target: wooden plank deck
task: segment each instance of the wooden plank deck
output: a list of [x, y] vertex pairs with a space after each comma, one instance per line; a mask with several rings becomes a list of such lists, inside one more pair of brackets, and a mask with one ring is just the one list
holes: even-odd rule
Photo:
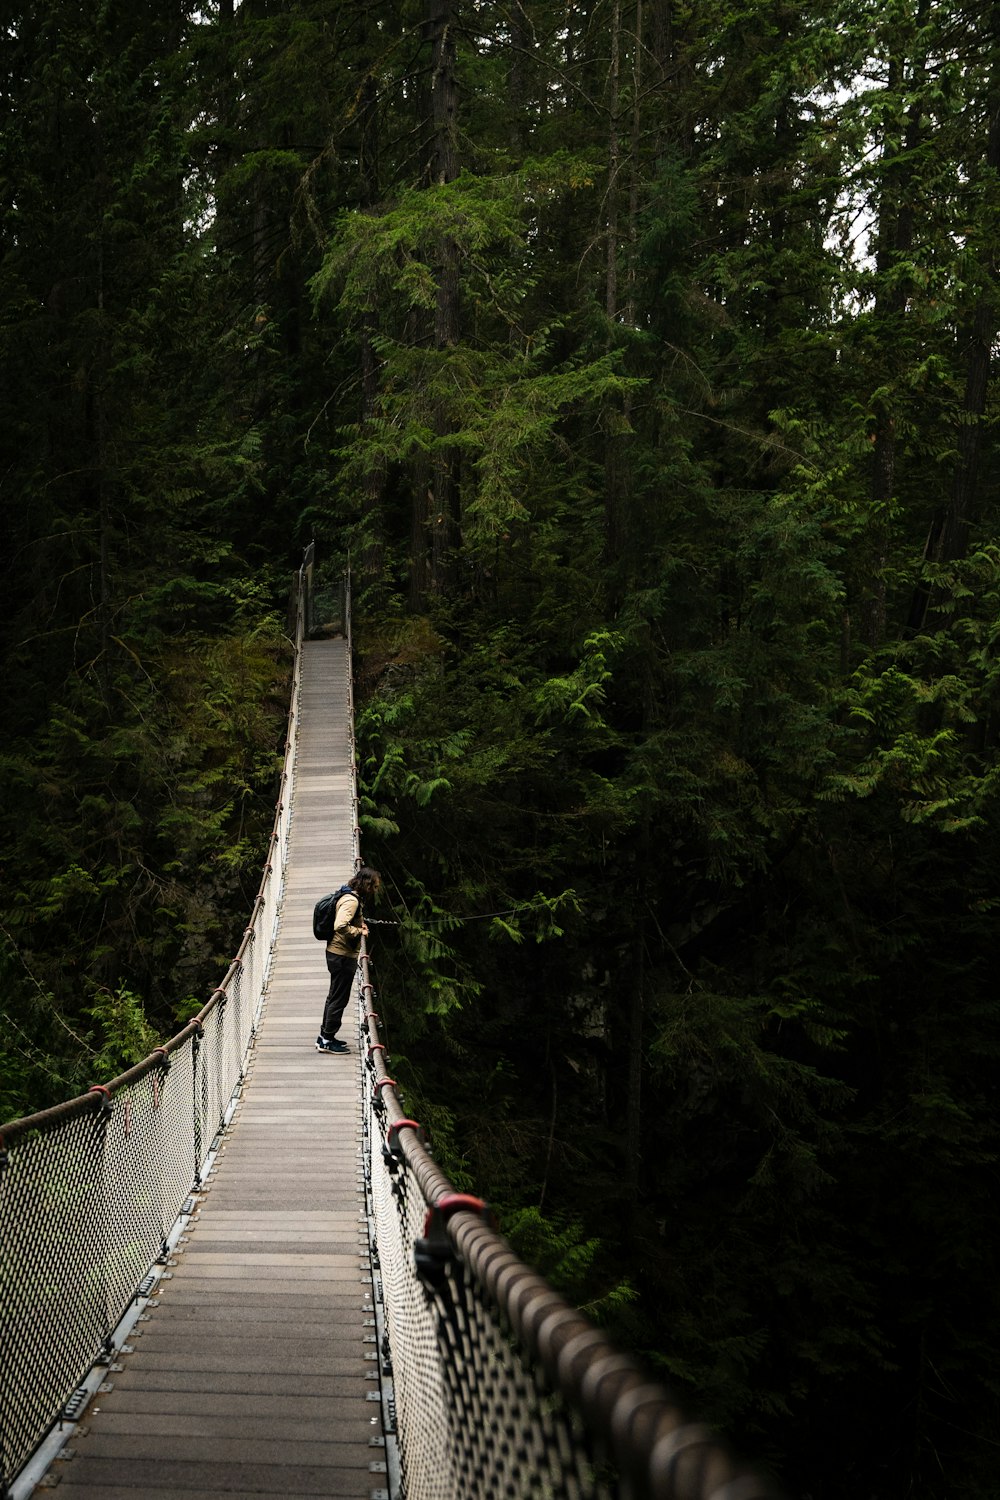
[[96, 1397], [74, 1442], [75, 1457], [55, 1466], [64, 1500], [99, 1492], [103, 1500], [205, 1500], [224, 1495], [273, 1500], [320, 1495], [365, 1500], [387, 1480], [370, 1466], [382, 1462], [380, 1404], [365, 1397], [378, 1389], [360, 1150], [358, 1041], [353, 1001], [340, 1032], [351, 1048], [348, 1055], [320, 1055], [314, 1049], [327, 983], [323, 949], [311, 936], [311, 910], [316, 897], [353, 874], [346, 643], [340, 640], [305, 644], [297, 769], [284, 903], [267, 1001], [245, 1091], [170, 1279], [161, 1281], [155, 1305], [129, 1338], [135, 1350], [111, 1378], [115, 1389]]

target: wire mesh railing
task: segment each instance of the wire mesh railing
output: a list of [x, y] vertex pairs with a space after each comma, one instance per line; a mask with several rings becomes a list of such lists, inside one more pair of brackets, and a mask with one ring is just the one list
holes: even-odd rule
[[363, 1118], [367, 1186], [374, 1218], [373, 1255], [386, 1330], [385, 1362], [392, 1375], [402, 1493], [406, 1500], [668, 1500], [775, 1500], [771, 1482], [737, 1460], [711, 1428], [689, 1419], [668, 1392], [517, 1257], [502, 1237], [485, 1202], [455, 1190], [433, 1160], [422, 1126], [405, 1114], [395, 1081], [389, 1075], [367, 952], [360, 963], [361, 1030], [367, 1103]]
[[126, 1073], [54, 1108], [0, 1126], [0, 1500], [50, 1428], [60, 1420], [85, 1374], [110, 1350], [112, 1335], [152, 1266], [166, 1259], [169, 1232], [201, 1175], [243, 1080], [245, 1062], [255, 1034], [275, 941], [287, 859], [296, 752], [309, 549], [297, 582], [293, 682], [281, 787], [266, 863], [252, 912], [234, 961], [205, 1006], [176, 1036]]
[[[392, 1396], [382, 1404], [397, 1445], [400, 1500], [777, 1500], [771, 1481], [738, 1460], [710, 1428], [687, 1417], [668, 1391], [517, 1257], [500, 1233], [485, 1201], [456, 1191], [434, 1160], [423, 1127], [406, 1114], [382, 1035], [367, 941], [362, 942], [358, 983], [362, 1079], [362, 1129], [373, 1263], [382, 1332], [382, 1372]], [[352, 768], [356, 867], [361, 864], [356, 757]], [[353, 655], [349, 592], [346, 613], [350, 659]]]

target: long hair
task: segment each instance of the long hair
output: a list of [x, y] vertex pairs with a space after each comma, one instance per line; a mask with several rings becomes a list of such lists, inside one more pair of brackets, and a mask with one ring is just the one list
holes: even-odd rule
[[381, 875], [371, 867], [362, 866], [355, 874], [348, 883], [351, 889], [355, 891], [361, 899], [372, 898], [376, 895], [381, 885]]

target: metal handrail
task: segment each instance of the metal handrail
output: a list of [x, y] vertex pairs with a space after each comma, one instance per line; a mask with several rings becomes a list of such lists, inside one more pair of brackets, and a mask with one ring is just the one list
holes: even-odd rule
[[[707, 1427], [690, 1419], [663, 1384], [651, 1379], [638, 1360], [627, 1355], [517, 1256], [479, 1204], [458, 1193], [431, 1155], [418, 1122], [409, 1120], [387, 1068], [367, 954], [362, 956], [363, 1033], [374, 1083], [372, 1133], [392, 1142], [392, 1152], [418, 1188], [429, 1216], [438, 1215], [437, 1232], [447, 1237], [453, 1253], [518, 1342], [529, 1362], [540, 1365], [551, 1387], [577, 1414], [599, 1450], [609, 1456], [619, 1476], [618, 1494], [640, 1500], [772, 1500], [777, 1491], [767, 1479], [733, 1456], [722, 1439]], [[401, 1415], [401, 1444], [406, 1440], [405, 1417]]]

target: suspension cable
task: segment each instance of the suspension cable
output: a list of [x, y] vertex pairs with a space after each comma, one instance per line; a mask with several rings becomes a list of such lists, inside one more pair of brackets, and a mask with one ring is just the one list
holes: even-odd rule
[[422, 919], [414, 916], [402, 919], [384, 919], [365, 917], [367, 926], [403, 926], [409, 924], [422, 928], [433, 926], [448, 926], [519, 915], [520, 907], [506, 910], [461, 916], [450, 915], [442, 918]]

